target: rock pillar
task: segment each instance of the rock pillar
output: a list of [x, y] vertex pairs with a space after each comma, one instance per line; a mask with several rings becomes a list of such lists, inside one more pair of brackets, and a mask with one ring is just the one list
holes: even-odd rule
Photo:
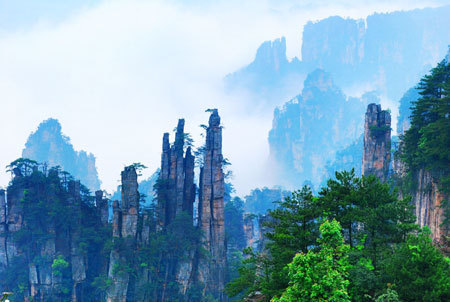
[[384, 183], [387, 179], [389, 170], [391, 147], [391, 117], [389, 112], [381, 109], [381, 106], [373, 103], [368, 105], [367, 111], [365, 117], [364, 139], [364, 143], [362, 167], [362, 175], [368, 176], [367, 175], [372, 174], [378, 177]]
[[[132, 166], [127, 166], [121, 174], [122, 186], [121, 198], [123, 199], [120, 206], [117, 200], [113, 202], [113, 242], [122, 241], [130, 249], [134, 249], [136, 244], [138, 223], [139, 203], [139, 196], [136, 169]], [[127, 259], [123, 250], [113, 248], [110, 255], [110, 262], [108, 276], [112, 281], [112, 285], [107, 292], [107, 302], [125, 302], [130, 289], [133, 285], [132, 278], [126, 268], [134, 259]]]
[[226, 262], [225, 228], [224, 221], [224, 193], [225, 189], [224, 182], [222, 144], [222, 129], [217, 109], [214, 109], [209, 119], [209, 125], [207, 129], [205, 150], [204, 157], [204, 163], [201, 169], [199, 195], [199, 226], [203, 232], [204, 236], [204, 247], [209, 254], [209, 257], [199, 259], [199, 264], [198, 273], [199, 281], [205, 284], [207, 292], [211, 294], [217, 299], [221, 301], [224, 299], [224, 294]]

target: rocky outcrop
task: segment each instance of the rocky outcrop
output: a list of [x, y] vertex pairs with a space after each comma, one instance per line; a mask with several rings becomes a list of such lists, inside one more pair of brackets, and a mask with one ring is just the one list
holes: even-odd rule
[[198, 278], [206, 287], [206, 291], [222, 302], [224, 298], [226, 263], [225, 227], [224, 220], [224, 197], [225, 189], [223, 167], [222, 142], [222, 129], [217, 109], [213, 109], [209, 119], [209, 125], [206, 131], [206, 141], [204, 155], [204, 162], [200, 172], [199, 205], [198, 224], [204, 235], [203, 245], [210, 257], [199, 259]]
[[365, 117], [364, 138], [364, 142], [362, 166], [362, 175], [366, 176], [372, 174], [378, 177], [382, 182], [386, 182], [389, 172], [391, 148], [391, 117], [389, 112], [381, 109], [381, 106], [373, 103], [368, 105], [367, 111]]
[[31, 159], [41, 163], [47, 163], [49, 167], [59, 166], [79, 180], [92, 191], [98, 190], [101, 182], [98, 177], [96, 166], [96, 160], [94, 155], [83, 151], [76, 151], [69, 138], [62, 133], [62, 127], [58, 120], [50, 118], [41, 123], [36, 131], [30, 134], [22, 152], [22, 157]]
[[185, 146], [184, 119], [180, 119], [177, 126], [174, 144], [171, 146], [169, 142], [169, 134], [164, 132], [163, 141], [160, 176], [158, 182], [158, 213], [159, 225], [162, 228], [170, 224], [177, 215], [184, 212], [191, 217], [193, 216], [193, 206], [195, 199], [196, 188], [194, 182], [194, 163], [195, 159], [192, 154], [191, 147], [187, 147], [184, 153]]
[[113, 202], [113, 240], [115, 243], [122, 242], [122, 248], [113, 248], [110, 255], [110, 261], [108, 273], [109, 278], [112, 280], [112, 284], [108, 289], [106, 298], [108, 302], [123, 302], [127, 301], [127, 296], [130, 295], [129, 291], [132, 286], [132, 277], [126, 269], [134, 259], [127, 258], [127, 250], [133, 250], [136, 244], [138, 225], [139, 203], [139, 195], [138, 190], [137, 175], [135, 167], [131, 166], [127, 166], [121, 174], [122, 190], [122, 201], [120, 205], [117, 200]]

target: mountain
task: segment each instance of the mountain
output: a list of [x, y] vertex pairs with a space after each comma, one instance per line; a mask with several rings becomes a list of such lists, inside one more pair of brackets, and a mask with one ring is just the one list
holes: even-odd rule
[[326, 174], [324, 168], [327, 161], [334, 159], [336, 151], [346, 147], [358, 139], [363, 131], [363, 118], [366, 104], [378, 98], [372, 93], [365, 94], [362, 99], [348, 98], [334, 83], [330, 74], [322, 70], [318, 69], [307, 76], [302, 93], [274, 111], [273, 126], [269, 133], [270, 157], [271, 161], [277, 164], [278, 169], [277, 173], [282, 185], [298, 187], [306, 180], [310, 180], [314, 186], [318, 185]]
[[446, 54], [450, 40], [450, 31], [446, 30], [450, 27], [450, 6], [386, 13], [376, 13], [363, 20], [345, 19], [336, 15], [316, 22], [309, 22], [304, 26], [302, 38], [301, 59], [295, 58], [290, 61], [286, 58], [284, 38], [262, 44], [258, 50], [254, 61], [247, 66], [229, 75], [225, 79], [229, 89], [246, 89], [262, 99], [270, 100], [272, 104], [279, 104], [280, 100], [294, 96], [306, 75], [318, 67], [330, 72], [338, 86], [346, 90], [360, 92], [375, 90], [393, 100], [398, 100], [408, 88], [412, 87], [421, 77]]
[[225, 77], [226, 86], [228, 91], [248, 90], [255, 94], [255, 99], [271, 104], [277, 104], [281, 100], [290, 98], [301, 88], [301, 84], [305, 78], [305, 72], [300, 61], [296, 58], [289, 61], [286, 55], [286, 39], [284, 37], [271, 41], [265, 41], [258, 49], [254, 61], [247, 66]]
[[41, 123], [36, 131], [30, 134], [22, 152], [22, 157], [31, 159], [41, 163], [45, 162], [50, 166], [60, 166], [62, 170], [69, 172], [74, 178], [78, 179], [88, 188], [92, 191], [99, 190], [101, 182], [99, 179], [95, 163], [95, 156], [82, 150], [76, 151], [70, 141], [70, 138], [63, 134], [61, 125], [57, 119], [49, 118]]
[[316, 23], [310, 22], [304, 27], [302, 50], [302, 62], [311, 68], [320, 67], [325, 69], [331, 73], [341, 87], [359, 84], [365, 82], [374, 85], [373, 89], [379, 89], [393, 99], [399, 99], [404, 91], [415, 84], [419, 78], [445, 55], [450, 41], [450, 33], [447, 29], [450, 25], [450, 6], [436, 8], [430, 8], [388, 13], [378, 13], [368, 16], [366, 20], [356, 20], [331, 17], [320, 21]]

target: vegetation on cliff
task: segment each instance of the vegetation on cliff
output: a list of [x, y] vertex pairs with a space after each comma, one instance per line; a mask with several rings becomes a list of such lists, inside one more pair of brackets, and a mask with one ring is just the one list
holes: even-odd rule
[[401, 151], [401, 158], [406, 164], [409, 171], [415, 171], [419, 169], [424, 168], [438, 173], [443, 191], [449, 193], [450, 191], [450, 63], [444, 60], [431, 70], [430, 74], [423, 77], [418, 86], [420, 98], [412, 102], [411, 125], [408, 131], [403, 135], [403, 145]]

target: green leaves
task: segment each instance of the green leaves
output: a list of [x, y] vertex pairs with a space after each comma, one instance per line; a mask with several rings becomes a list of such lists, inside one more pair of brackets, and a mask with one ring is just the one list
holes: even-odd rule
[[347, 289], [349, 284], [348, 275], [349, 264], [348, 257], [349, 246], [344, 244], [344, 239], [341, 233], [341, 228], [339, 223], [335, 220], [329, 222], [327, 219], [320, 227], [321, 236], [317, 241], [319, 245], [317, 253], [311, 250], [306, 253], [297, 254], [289, 265], [289, 286], [284, 292], [281, 297], [272, 299], [273, 302], [284, 302], [331, 301], [350, 302], [351, 300]]

